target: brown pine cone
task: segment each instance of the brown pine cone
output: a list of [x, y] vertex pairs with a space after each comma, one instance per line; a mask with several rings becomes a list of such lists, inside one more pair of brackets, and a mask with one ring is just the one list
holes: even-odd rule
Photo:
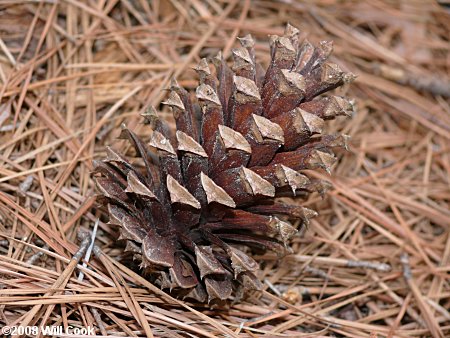
[[141, 263], [141, 267], [152, 274], [161, 288], [168, 288], [180, 295], [202, 301], [234, 299], [248, 289], [258, 289], [261, 285], [256, 275], [259, 265], [250, 255], [254, 249], [267, 249], [283, 254], [287, 252], [289, 239], [298, 231], [289, 221], [301, 219], [304, 225], [317, 213], [298, 204], [288, 205], [275, 201], [277, 196], [293, 196], [323, 190], [325, 185], [300, 173], [304, 169], [324, 169], [329, 171], [336, 158], [330, 148], [346, 146], [346, 137], [342, 135], [321, 135], [325, 121], [340, 115], [349, 115], [352, 111], [352, 104], [343, 97], [321, 95], [352, 80], [354, 75], [343, 72], [337, 64], [326, 61], [332, 50], [332, 43], [324, 41], [314, 48], [307, 40], [299, 46], [299, 31], [288, 24], [284, 36], [271, 38], [271, 62], [266, 72], [255, 62], [254, 43], [251, 36], [240, 39], [242, 47], [233, 50], [233, 66], [229, 68], [220, 54], [213, 60], [217, 76], [212, 75], [204, 58], [197, 68], [201, 83], [196, 90], [197, 101], [192, 101], [188, 92], [173, 81], [166, 104], [170, 106], [176, 121], [176, 135], [171, 131], [152, 109], [146, 116], [154, 129], [148, 144], [124, 127], [121, 137], [129, 140], [144, 163], [144, 168], [137, 166], [109, 147], [107, 159], [95, 164], [96, 182], [109, 211], [110, 223], [120, 226], [122, 239], [127, 240], [127, 247]]

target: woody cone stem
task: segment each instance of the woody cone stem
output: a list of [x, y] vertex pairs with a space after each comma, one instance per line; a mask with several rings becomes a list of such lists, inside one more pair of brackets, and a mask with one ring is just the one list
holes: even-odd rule
[[[107, 159], [95, 163], [95, 180], [110, 217], [109, 222], [120, 227], [120, 238], [127, 242], [126, 250], [132, 252], [135, 258], [161, 288], [167, 288], [178, 295], [202, 302], [238, 299], [248, 290], [260, 288], [260, 282], [256, 276], [259, 266], [251, 256], [254, 249], [272, 250], [282, 255], [289, 252], [289, 240], [298, 230], [291, 224], [299, 218], [304, 226], [318, 213], [297, 204], [291, 205], [278, 202], [276, 196], [303, 196], [315, 191], [323, 193], [327, 184], [309, 178], [300, 171], [307, 169], [330, 171], [335, 159], [333, 147], [346, 147], [347, 136], [343, 135], [322, 135], [326, 122], [338, 116], [349, 116], [353, 109], [350, 102], [342, 97], [324, 94], [354, 79], [354, 75], [343, 72], [336, 64], [326, 61], [332, 51], [332, 44], [324, 41], [314, 48], [308, 41], [299, 42], [299, 31], [289, 24], [283, 37], [271, 36], [271, 61], [264, 76], [255, 60], [254, 41], [250, 35], [240, 39], [242, 47], [233, 50], [233, 64], [230, 68], [220, 54], [214, 59], [215, 75], [211, 70], [206, 60], [202, 59], [196, 69], [201, 81], [195, 92], [196, 100], [173, 79], [166, 103], [171, 108], [176, 122], [176, 132], [172, 132], [152, 108], [144, 115], [154, 130], [146, 143], [124, 126], [120, 137], [130, 141], [144, 165], [136, 165], [109, 147]], [[196, 117], [196, 110], [201, 111], [201, 122]]]

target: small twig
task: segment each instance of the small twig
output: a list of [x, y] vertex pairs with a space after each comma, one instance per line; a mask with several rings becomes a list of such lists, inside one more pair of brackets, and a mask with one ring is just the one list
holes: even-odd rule
[[89, 246], [91, 241], [91, 237], [89, 232], [82, 230], [81, 229], [78, 233], [78, 238], [81, 242], [79, 248], [72, 258], [71, 261], [72, 264], [72, 261], [76, 261], [78, 263], [86, 252]]
[[18, 192], [20, 195], [25, 196], [27, 191], [31, 188], [33, 181], [34, 177], [31, 175], [30, 175], [25, 178], [25, 179], [19, 186], [19, 190]]
[[406, 281], [410, 281], [412, 277], [411, 268], [409, 262], [409, 257], [407, 253], [402, 253], [400, 257], [400, 262], [402, 263], [403, 269], [403, 275]]
[[391, 67], [384, 64], [374, 63], [372, 67], [374, 73], [394, 82], [412, 87], [420, 91], [425, 91], [435, 95], [439, 95], [445, 97], [450, 97], [450, 79], [439, 77], [435, 75], [430, 76], [426, 74], [411, 73], [397, 67]]
[[416, 300], [426, 324], [426, 326], [430, 331], [431, 335], [434, 337], [444, 337], [442, 330], [427, 303], [425, 300], [426, 299], [417, 285], [412, 275], [409, 259], [408, 253], [402, 253], [400, 260], [402, 264], [403, 268], [403, 275], [408, 285]]
[[326, 280], [330, 279], [330, 277], [326, 272], [322, 270], [317, 268], [311, 267], [307, 265], [306, 267], [305, 265], [304, 271], [311, 274], [322, 278]]
[[[302, 255], [293, 255], [285, 257], [288, 259], [293, 259], [298, 262], [307, 263], [312, 262], [320, 264], [345, 267], [356, 268], [362, 268], [371, 269], [383, 272], [389, 272], [391, 269], [391, 265], [374, 261], [354, 260], [326, 257]], [[264, 256], [264, 259], [277, 259], [277, 257], [273, 255]]]
[[277, 296], [282, 297], [282, 295], [280, 291], [267, 279], [264, 280], [264, 281], [269, 287]]
[[349, 267], [353, 267], [358, 268], [358, 267], [376, 270], [386, 272], [390, 271], [391, 269], [390, 265], [383, 263], [367, 261], [362, 261], [348, 260], [346, 266]]
[[[44, 294], [48, 296], [54, 295], [58, 292], [53, 290], [61, 289], [65, 287], [71, 275], [88, 248], [91, 239], [89, 233], [81, 230], [78, 234], [78, 237], [81, 242], [79, 248], [72, 258], [64, 271], [52, 285], [51, 290]], [[21, 325], [27, 326], [33, 321], [34, 321], [37, 314], [43, 306], [43, 304], [37, 304], [28, 312], [21, 322]], [[47, 307], [47, 311], [51, 311], [49, 310], [56, 305], [50, 305], [50, 307]], [[46, 324], [41, 322], [41, 326]]]
[[104, 324], [98, 311], [96, 308], [90, 308], [91, 312], [97, 324], [102, 335], [107, 336], [108, 334], [105, 328]]
[[[32, 265], [43, 256], [46, 254], [42, 251], [38, 251], [38, 252], [32, 255], [26, 262], [26, 264]], [[48, 246], [46, 244], [43, 248], [43, 249], [48, 250]]]
[[[96, 236], [97, 228], [98, 230], [99, 219], [97, 219], [94, 225], [94, 227], [92, 231], [91, 241], [86, 253], [83, 264], [81, 265], [85, 268], [87, 267], [87, 263], [89, 260], [93, 249]], [[84, 272], [82, 271], [81, 270], [78, 277], [78, 281], [82, 281], [84, 277]]]

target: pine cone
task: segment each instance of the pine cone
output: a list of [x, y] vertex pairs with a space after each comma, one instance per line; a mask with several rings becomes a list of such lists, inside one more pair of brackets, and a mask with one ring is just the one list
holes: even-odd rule
[[324, 169], [329, 171], [336, 158], [330, 148], [346, 146], [346, 137], [342, 135], [321, 135], [325, 121], [340, 115], [349, 115], [352, 111], [352, 104], [342, 97], [321, 95], [352, 80], [354, 75], [343, 72], [337, 64], [326, 61], [332, 50], [332, 44], [325, 41], [315, 48], [306, 40], [299, 47], [299, 31], [288, 24], [284, 36], [271, 38], [271, 62], [266, 72], [255, 62], [254, 43], [250, 35], [240, 39], [242, 47], [233, 50], [233, 66], [229, 68], [220, 54], [213, 60], [217, 76], [211, 74], [207, 61], [203, 58], [197, 68], [201, 83], [196, 90], [197, 102], [192, 101], [188, 92], [173, 81], [166, 104], [172, 109], [177, 129], [175, 136], [152, 108], [145, 116], [154, 129], [148, 145], [129, 129], [123, 128], [121, 137], [130, 141], [143, 165], [134, 164], [111, 148], [107, 148], [107, 159], [95, 164], [96, 182], [109, 211], [110, 223], [120, 226], [122, 239], [127, 240], [127, 247], [141, 263], [141, 267], [152, 275], [161, 288], [175, 289], [177, 294], [202, 301], [223, 300], [240, 297], [246, 289], [259, 289], [260, 283], [256, 276], [259, 265], [250, 255], [255, 249], [272, 250], [282, 255], [288, 251], [288, 240], [298, 231], [289, 221], [301, 219], [305, 225], [316, 212], [298, 205], [290, 205], [277, 202], [274, 197], [304, 195], [316, 191], [323, 192], [327, 184], [309, 178], [299, 172], [305, 169]]

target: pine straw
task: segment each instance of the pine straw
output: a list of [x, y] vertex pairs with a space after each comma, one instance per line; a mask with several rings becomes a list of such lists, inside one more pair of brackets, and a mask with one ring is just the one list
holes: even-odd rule
[[[335, 336], [358, 337], [442, 337], [450, 335], [450, 210], [450, 80], [450, 11], [429, 1], [270, 1], [242, 1], [193, 0], [151, 1], [140, 0], [80, 1], [76, 0], [29, 2], [3, 0], [0, 12], [0, 164], [0, 218], [0, 322], [4, 325], [37, 325], [94, 327], [98, 336], [157, 337], [324, 337]], [[355, 84], [339, 93], [355, 97], [357, 110], [352, 120], [336, 121], [331, 128], [352, 135], [350, 151], [342, 154], [331, 178], [323, 173], [310, 173], [330, 180], [335, 187], [323, 200], [315, 195], [304, 204], [320, 210], [320, 215], [294, 242], [294, 254], [280, 260], [268, 253], [262, 259], [264, 291], [251, 294], [244, 302], [219, 309], [174, 299], [122, 264], [122, 247], [116, 243], [116, 229], [111, 227], [95, 207], [94, 188], [90, 174], [92, 159], [103, 158], [105, 144], [122, 149], [126, 145], [116, 140], [121, 122], [145, 137], [149, 131], [139, 116], [150, 104], [158, 106], [172, 75], [188, 88], [195, 88], [196, 76], [191, 68], [203, 57], [215, 55], [222, 48], [228, 57], [237, 37], [250, 33], [256, 38], [258, 59], [267, 62], [269, 34], [281, 34], [287, 21], [302, 28], [303, 36], [314, 42], [329, 38], [335, 41], [334, 61], [359, 76]], [[95, 246], [87, 267], [80, 258], [90, 243], [87, 233], [81, 243], [77, 238], [78, 229], [92, 229], [99, 217]]]

